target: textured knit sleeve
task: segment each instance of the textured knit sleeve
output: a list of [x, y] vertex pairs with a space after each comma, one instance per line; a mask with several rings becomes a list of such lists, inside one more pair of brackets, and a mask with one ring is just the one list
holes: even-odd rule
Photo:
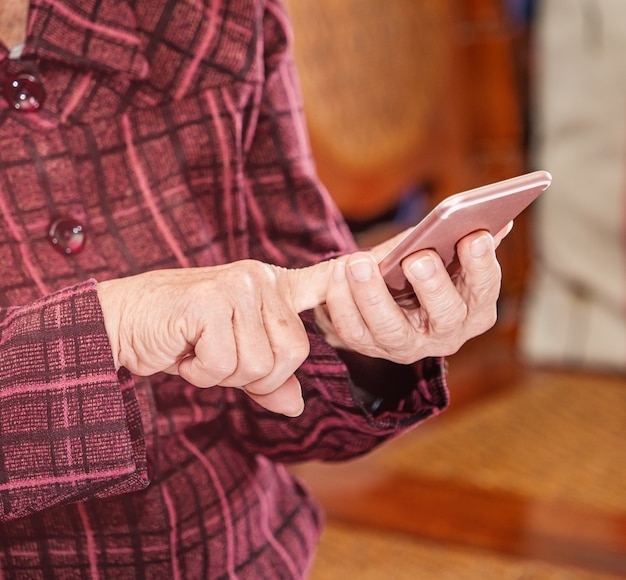
[[114, 367], [94, 282], [88, 282], [50, 295], [28, 305], [0, 311], [0, 515], [0, 519], [8, 520], [57, 505], [97, 497], [103, 497], [144, 488], [148, 482], [140, 413], [130, 377], [118, 377]]
[[[272, 233], [252, 249], [255, 257], [264, 261], [280, 261], [284, 266], [298, 267], [334, 255], [354, 250], [354, 243], [332, 200], [318, 181], [311, 155], [304, 121], [297, 77], [291, 53], [290, 32], [287, 16], [280, 2], [269, 1], [264, 22], [266, 75], [257, 127], [248, 156], [246, 177], [257, 207], [257, 230]], [[410, 367], [381, 376], [381, 387], [375, 390], [391, 402], [376, 410], [354, 395], [353, 379], [338, 354], [321, 336], [310, 312], [303, 315], [311, 346], [311, 354], [298, 373], [304, 391], [306, 410], [300, 418], [290, 419], [269, 414], [233, 393], [227, 395], [239, 401], [232, 414], [234, 427], [239, 437], [256, 451], [281, 461], [309, 459], [337, 460], [346, 459], [365, 452], [442, 410], [448, 403], [442, 359], [426, 359]]]

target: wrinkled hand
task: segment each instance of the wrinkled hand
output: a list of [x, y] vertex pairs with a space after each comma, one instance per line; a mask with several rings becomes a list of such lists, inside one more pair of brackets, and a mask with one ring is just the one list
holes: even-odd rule
[[332, 264], [324, 263], [306, 271], [288, 270], [249, 260], [216, 267], [153, 271], [132, 277], [98, 283], [98, 293], [116, 367], [123, 366], [136, 375], [147, 376], [160, 372], [176, 373], [199, 388], [219, 385], [244, 389], [255, 400], [268, 409], [291, 416], [300, 414], [303, 407], [300, 385], [294, 374], [309, 354], [308, 337], [298, 313], [323, 303]]
[[376, 264], [390, 248], [392, 241], [367, 252], [361, 252], [298, 270], [289, 270], [249, 260], [213, 267], [155, 271], [98, 284], [98, 293], [116, 368], [123, 366], [136, 375], [148, 376], [158, 372], [176, 373], [197, 387], [222, 386], [240, 388], [265, 408], [291, 416], [300, 415], [304, 405], [299, 382], [294, 374], [309, 354], [309, 341], [299, 313], [315, 307], [317, 320], [332, 345], [367, 355], [407, 364], [428, 356], [440, 356], [453, 353], [466, 341], [494, 325], [500, 284], [500, 269], [496, 259], [494, 239], [486, 233], [470, 235], [458, 244], [461, 272], [452, 282], [438, 256], [430, 251], [419, 252], [405, 259], [402, 266], [419, 299], [420, 307], [412, 310], [401, 308], [389, 294]]
[[400, 308], [388, 292], [376, 263], [389, 251], [393, 243], [387, 242], [369, 252], [359, 252], [337, 261], [327, 291], [326, 306], [316, 309], [317, 321], [324, 331], [328, 341], [336, 347], [352, 350], [371, 357], [382, 358], [406, 365], [428, 356], [446, 356], [454, 353], [468, 340], [486, 331], [494, 325], [497, 316], [496, 305], [500, 290], [501, 270], [495, 255], [495, 248], [511, 228], [511, 224], [494, 238], [486, 232], [477, 232], [462, 239], [456, 247], [462, 270], [451, 280], [438, 254], [429, 250], [418, 252], [406, 258], [402, 264], [405, 275], [413, 287], [419, 301], [419, 307], [412, 309]]

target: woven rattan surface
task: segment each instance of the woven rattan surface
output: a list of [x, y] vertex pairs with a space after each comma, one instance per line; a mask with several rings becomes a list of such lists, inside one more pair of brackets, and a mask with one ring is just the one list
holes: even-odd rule
[[518, 387], [479, 405], [452, 421], [431, 424], [427, 433], [405, 438], [379, 455], [381, 463], [397, 470], [411, 471], [434, 479], [457, 481], [482, 488], [502, 490], [541, 500], [590, 506], [596, 509], [626, 512], [626, 377], [611, 379], [595, 377], [591, 374], [578, 375], [553, 373], [540, 373], [532, 375]]
[[443, 76], [448, 70], [445, 62], [447, 46], [443, 30], [448, 2], [443, 0], [385, 0], [288, 0], [288, 5], [295, 29], [295, 51], [302, 84], [310, 132], [316, 141], [343, 166], [356, 169], [384, 165], [406, 156], [407, 151], [415, 151], [424, 139], [429, 118], [440, 95]]
[[[565, 516], [570, 508], [575, 512], [605, 515], [605, 525], [614, 526], [626, 509], [626, 377], [533, 371], [520, 383], [457, 413], [428, 423], [407, 436], [385, 447], [366, 460], [369, 472], [413, 474], [418, 480], [437, 481], [466, 489], [483, 489], [498, 496], [503, 493], [527, 498], [529, 508], [535, 501], [562, 507]], [[566, 566], [566, 559], [551, 562], [513, 557], [501, 552], [473, 549], [435, 541], [429, 542], [413, 536], [336, 521], [331, 518], [322, 540], [312, 579], [357, 578], [364, 580], [394, 579], [479, 580], [582, 580], [619, 578], [599, 569], [593, 571]], [[605, 535], [615, 546], [619, 545], [620, 530], [615, 529], [616, 536]], [[363, 473], [353, 469], [356, 478]]]

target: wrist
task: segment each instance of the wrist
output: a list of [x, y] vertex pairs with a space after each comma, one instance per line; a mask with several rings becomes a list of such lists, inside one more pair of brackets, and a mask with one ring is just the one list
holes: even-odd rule
[[115, 292], [116, 280], [98, 282], [96, 288], [98, 297], [106, 331], [108, 338], [116, 371], [120, 369], [122, 365], [120, 361], [119, 318], [119, 301], [116, 290]]

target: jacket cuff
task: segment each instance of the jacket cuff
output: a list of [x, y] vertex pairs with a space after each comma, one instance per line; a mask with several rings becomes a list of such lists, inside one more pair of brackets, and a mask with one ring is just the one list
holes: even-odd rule
[[3, 361], [0, 371], [0, 447], [3, 458], [3, 477], [0, 483], [0, 517], [8, 519], [64, 503], [141, 489], [147, 485], [146, 457], [140, 409], [130, 379], [121, 380], [114, 368], [112, 355], [97, 294], [95, 281], [91, 280], [48, 296], [25, 306], [8, 310], [0, 323]]

